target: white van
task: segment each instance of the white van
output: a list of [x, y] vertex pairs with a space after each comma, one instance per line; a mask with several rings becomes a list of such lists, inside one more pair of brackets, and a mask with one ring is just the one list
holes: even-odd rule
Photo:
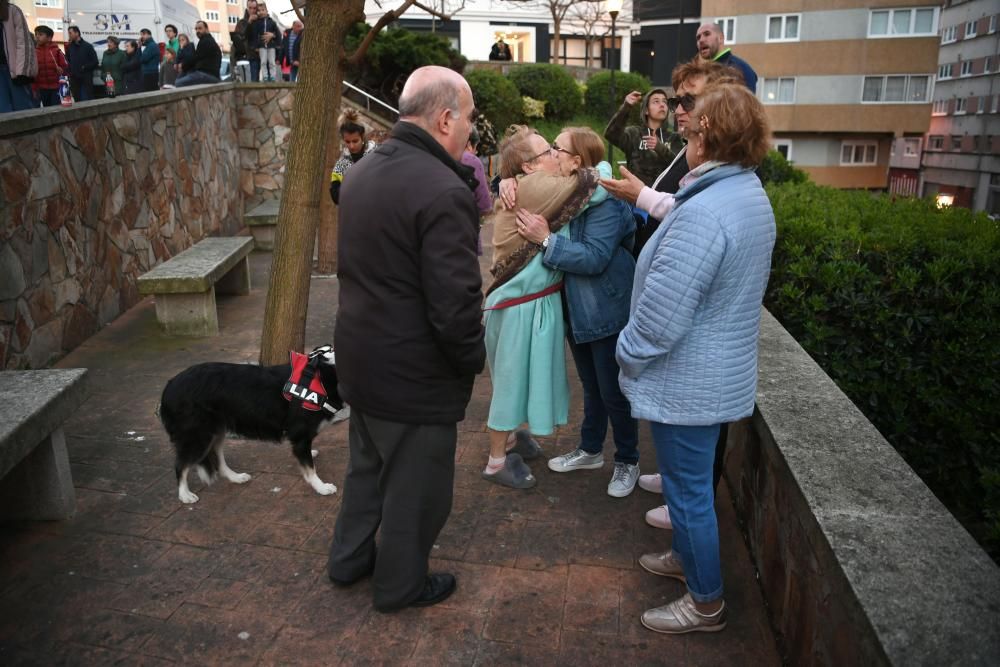
[[[91, 43], [100, 56], [106, 47], [107, 37], [113, 35], [122, 40], [139, 40], [142, 28], [150, 30], [156, 43], [166, 42], [164, 27], [169, 24], [175, 25], [179, 33], [186, 33], [196, 42], [194, 26], [200, 18], [197, 8], [184, 0], [64, 0], [65, 11], [64, 20], [64, 31], [72, 25], [78, 27], [84, 40]], [[67, 33], [63, 39], [69, 39]]]

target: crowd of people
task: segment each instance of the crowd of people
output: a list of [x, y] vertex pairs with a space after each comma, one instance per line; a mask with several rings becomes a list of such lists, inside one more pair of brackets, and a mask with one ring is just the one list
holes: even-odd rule
[[[473, 158], [477, 114], [467, 82], [452, 70], [427, 66], [410, 75], [400, 100], [400, 120], [382, 145], [371, 143], [355, 115], [340, 119], [345, 148], [331, 180], [331, 195], [340, 207], [340, 301], [335, 331], [340, 395], [353, 406], [349, 440], [351, 458], [328, 564], [329, 578], [342, 587], [371, 575], [377, 610], [436, 604], [456, 589], [454, 575], [428, 572], [428, 554], [452, 507], [457, 422], [464, 419], [475, 376], [488, 365], [492, 384], [483, 480], [518, 492], [539, 485], [530, 463], [545, 456], [536, 438], [568, 423], [570, 391], [563, 340], [567, 340], [583, 393], [583, 418], [576, 447], [548, 458], [547, 468], [557, 473], [602, 469], [609, 424], [615, 453], [607, 495], [621, 499], [638, 487], [660, 495], [662, 503], [646, 514], [648, 524], [671, 531], [670, 548], [637, 559], [646, 571], [685, 582], [687, 594], [641, 615], [642, 625], [660, 633], [716, 632], [727, 625], [714, 494], [720, 479], [728, 424], [751, 415], [754, 405], [760, 313], [775, 236], [774, 214], [756, 172], [769, 147], [770, 133], [763, 106], [752, 92], [753, 69], [724, 46], [720, 26], [708, 24], [698, 28], [699, 55], [675, 68], [671, 88], [629, 93], [604, 134], [627, 154], [621, 178], [613, 178], [601, 137], [589, 128], [565, 127], [551, 144], [529, 126], [511, 126], [499, 146], [499, 175], [493, 203]], [[480, 221], [485, 214], [493, 224], [491, 279], [484, 291], [478, 264]], [[655, 453], [654, 474], [639, 474], [639, 420], [648, 421]], [[628, 125], [629, 111], [641, 102], [640, 126]]]
[[[0, 113], [61, 105], [67, 92], [76, 103], [108, 96], [118, 96], [193, 85], [219, 83], [221, 79], [222, 51], [205, 22], [197, 21], [194, 36], [182, 33], [172, 24], [164, 25], [163, 40], [158, 42], [150, 30], [143, 27], [138, 40], [122, 39], [114, 35], [107, 36], [102, 53], [82, 37], [79, 27], [72, 25], [67, 29], [67, 41], [62, 48], [55, 42], [57, 36], [49, 26], [39, 25], [31, 32], [21, 10], [7, 0], [0, 1]], [[246, 58], [249, 62], [249, 78], [254, 81], [285, 81], [284, 68], [288, 69], [288, 79], [297, 80], [304, 34], [303, 22], [296, 20], [289, 29], [282, 32], [264, 4], [249, 0], [245, 13], [232, 32], [233, 46], [232, 61]], [[61, 91], [61, 79], [68, 79], [69, 91]]]

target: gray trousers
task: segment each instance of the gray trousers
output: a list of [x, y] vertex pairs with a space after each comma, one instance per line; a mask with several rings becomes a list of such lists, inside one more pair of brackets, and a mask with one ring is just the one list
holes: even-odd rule
[[[431, 425], [403, 424], [374, 418], [352, 408], [349, 435], [350, 461], [344, 485], [342, 504], [335, 527], [328, 564], [329, 576], [343, 582], [353, 581], [373, 570], [374, 605], [381, 609], [404, 607], [419, 596], [428, 573], [428, 560], [433, 544], [446, 522], [452, 507], [457, 431], [457, 424]], [[375, 534], [380, 528], [380, 540], [376, 549]]]

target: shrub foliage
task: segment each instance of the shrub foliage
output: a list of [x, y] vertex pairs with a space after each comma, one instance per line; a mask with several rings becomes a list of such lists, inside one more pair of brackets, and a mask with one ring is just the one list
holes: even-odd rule
[[561, 65], [540, 63], [513, 67], [510, 72], [510, 79], [522, 95], [546, 102], [546, 118], [556, 120], [566, 120], [579, 113], [582, 107], [582, 102], [580, 88], [573, 77]]
[[491, 69], [484, 69], [468, 71], [465, 76], [472, 90], [475, 103], [480, 112], [487, 117], [502, 138], [504, 130], [510, 125], [521, 122], [523, 105], [521, 96], [516, 86], [499, 72]]
[[886, 437], [947, 506], [996, 559], [1000, 555], [1000, 379], [1000, 224], [964, 209], [938, 210], [931, 202], [835, 190], [810, 184], [787, 183], [768, 186], [779, 232], [765, 304]]
[[[610, 72], [602, 71], [593, 75], [588, 79], [585, 95], [585, 109], [588, 114], [608, 121], [622, 104], [626, 95], [631, 91], [638, 90], [645, 95], [652, 87], [649, 79], [639, 73], [615, 72], [615, 98], [612, 102], [610, 87]], [[630, 118], [630, 124], [638, 124], [640, 105], [636, 104], [633, 108]]]

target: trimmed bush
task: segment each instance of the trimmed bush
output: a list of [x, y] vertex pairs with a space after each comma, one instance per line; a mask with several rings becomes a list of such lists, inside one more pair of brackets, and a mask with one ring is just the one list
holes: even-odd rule
[[579, 113], [582, 107], [582, 102], [580, 89], [575, 80], [563, 67], [555, 64], [530, 64], [511, 68], [510, 79], [522, 95], [546, 102], [546, 117], [555, 120], [566, 120]]
[[[610, 80], [610, 72], [603, 71], [594, 74], [588, 80], [585, 95], [585, 111], [589, 115], [609, 120], [622, 104], [626, 95], [633, 90], [638, 90], [645, 95], [652, 87], [649, 79], [639, 73], [615, 72], [615, 101], [611, 101]], [[638, 124], [640, 105], [636, 104], [631, 115], [630, 124]]]
[[794, 167], [782, 154], [775, 150], [770, 150], [758, 169], [757, 174], [763, 184], [778, 184], [787, 182], [794, 183], [804, 183], [810, 179], [807, 173]]
[[488, 118], [501, 136], [507, 127], [512, 124], [521, 122], [523, 104], [521, 96], [516, 86], [499, 72], [491, 69], [476, 69], [466, 73], [465, 77], [473, 92], [475, 103], [480, 112]]
[[942, 501], [995, 558], [1000, 555], [1000, 333], [1000, 223], [962, 208], [938, 210], [932, 202], [835, 190], [808, 183], [768, 186], [777, 221], [778, 235], [765, 305], [886, 437]]
[[545, 107], [546, 103], [543, 101], [525, 96], [526, 97], [522, 97], [523, 107], [523, 114], [526, 119], [543, 119], [545, 116]]

